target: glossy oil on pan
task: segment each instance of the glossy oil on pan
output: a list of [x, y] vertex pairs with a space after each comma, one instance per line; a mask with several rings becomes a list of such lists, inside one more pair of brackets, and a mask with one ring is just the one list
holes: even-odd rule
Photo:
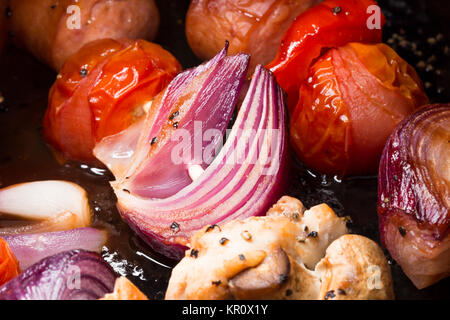
[[[153, 252], [137, 237], [120, 217], [115, 206], [116, 198], [108, 183], [113, 178], [108, 171], [76, 163], [58, 164], [44, 142], [42, 136], [42, 119], [47, 103], [48, 90], [55, 78], [55, 74], [26, 53], [16, 49], [9, 49], [0, 60], [0, 90], [5, 100], [0, 106], [0, 187], [33, 180], [56, 179], [69, 180], [79, 184], [87, 190], [94, 213], [93, 226], [105, 229], [109, 232], [109, 239], [102, 253], [104, 258], [119, 274], [126, 275], [151, 299], [163, 299], [172, 267], [176, 263]], [[378, 0], [388, 21], [384, 31], [383, 41], [391, 46], [416, 69], [423, 81], [427, 93], [432, 103], [450, 101], [450, 24], [450, 11], [441, 10], [441, 6], [447, 6], [446, 1], [393, 0]], [[377, 197], [377, 180], [375, 176], [346, 178], [342, 181], [328, 177], [315, 176], [294, 159], [294, 168], [290, 177], [289, 195], [301, 198], [307, 208], [323, 202], [330, 205], [340, 216], [351, 216], [350, 230], [379, 242], [378, 224], [376, 207]], [[176, 56], [184, 68], [193, 67], [200, 63], [188, 46], [184, 30], [184, 19], [189, 4], [189, 0], [167, 1], [156, 1], [162, 15], [160, 30], [156, 41]], [[440, 299], [449, 295], [450, 278], [423, 290], [417, 290], [393, 260], [388, 257], [392, 271], [396, 299]]]

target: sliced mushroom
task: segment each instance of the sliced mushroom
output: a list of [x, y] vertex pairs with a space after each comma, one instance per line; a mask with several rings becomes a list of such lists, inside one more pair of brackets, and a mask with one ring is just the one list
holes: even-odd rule
[[228, 285], [233, 296], [237, 299], [268, 299], [273, 293], [277, 292], [288, 282], [291, 271], [291, 266], [289, 258], [285, 251], [281, 247], [277, 247], [273, 251], [269, 252], [260, 265], [243, 271], [229, 280]]

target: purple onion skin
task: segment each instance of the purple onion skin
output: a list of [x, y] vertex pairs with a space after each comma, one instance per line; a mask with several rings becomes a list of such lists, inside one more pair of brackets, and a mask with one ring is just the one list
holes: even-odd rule
[[102, 258], [99, 254], [82, 250], [73, 250], [60, 253], [56, 255], [46, 258], [31, 266], [18, 276], [0, 287], [0, 300], [96, 300], [113, 291], [116, 275], [112, 269]]
[[100, 253], [102, 248], [106, 241], [106, 233], [97, 229], [91, 228], [77, 228], [71, 230], [56, 232], [33, 234], [10, 235], [2, 237], [10, 246], [19, 262], [21, 270], [25, 270], [32, 265], [46, 257], [52, 256], [61, 252], [78, 249]]
[[446, 164], [449, 160], [450, 149], [450, 104], [442, 105], [437, 104], [424, 107], [413, 114], [399, 124], [389, 138], [385, 147], [380, 161], [378, 181], [378, 207], [380, 234], [382, 243], [402, 268], [405, 273], [419, 289], [426, 287], [450, 275], [450, 237], [449, 233], [450, 217], [450, 210], [449, 206], [450, 198], [449, 173]]
[[139, 227], [139, 223], [135, 223], [132, 219], [132, 215], [126, 213], [120, 208], [118, 208], [119, 212], [120, 212], [122, 217], [134, 232], [153, 250], [158, 253], [166, 257], [175, 261], [180, 261], [185, 255], [186, 250], [189, 248], [180, 244], [172, 243], [167, 243], [162, 237], [155, 233], [147, 229]]
[[[179, 243], [169, 241], [160, 235], [142, 226], [138, 221], [134, 221], [133, 216], [133, 212], [128, 212], [119, 206], [117, 207], [122, 217], [137, 235], [143, 240], [155, 251], [168, 258], [178, 261], [182, 259], [186, 254], [186, 252], [189, 248]], [[288, 182], [289, 177], [288, 172], [291, 165], [289, 156], [288, 155], [289, 148], [285, 133], [281, 142], [283, 146], [279, 170], [276, 181], [271, 188], [272, 191], [269, 197], [261, 199], [260, 207], [258, 211], [251, 214], [255, 216], [260, 216], [265, 215], [272, 205], [282, 197], [287, 189], [289, 181]], [[285, 98], [281, 90], [275, 82], [273, 84], [278, 90], [277, 102], [278, 106], [284, 108], [279, 113], [284, 130], [287, 128], [287, 121], [286, 116], [287, 112]], [[221, 223], [219, 220], [217, 224]]]

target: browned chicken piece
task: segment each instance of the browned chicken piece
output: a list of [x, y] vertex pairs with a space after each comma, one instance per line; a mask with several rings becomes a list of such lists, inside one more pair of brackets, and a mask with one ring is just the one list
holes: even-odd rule
[[259, 64], [266, 65], [274, 58], [279, 46], [282, 36], [297, 16], [307, 9], [320, 2], [320, 0], [269, 0], [265, 1], [255, 0], [246, 1], [234, 0], [192, 0], [186, 19], [186, 34], [190, 47], [200, 59], [208, 60], [218, 53], [227, 39], [230, 43], [229, 55], [240, 52], [251, 53], [251, 59], [249, 73]]
[[393, 299], [393, 293], [390, 270], [382, 251], [375, 242], [357, 235], [346, 235], [347, 231], [344, 219], [338, 217], [325, 203], [306, 210], [299, 200], [284, 196], [272, 207], [264, 217], [252, 217], [241, 221], [235, 220], [223, 225], [207, 226], [193, 236], [187, 254], [173, 270], [166, 294], [166, 299], [340, 299], [339, 293], [349, 299]]
[[353, 300], [365, 299], [370, 300], [375, 300], [394, 299], [393, 287], [390, 268], [380, 247], [373, 241], [369, 239], [358, 235], [349, 234], [343, 236], [331, 243], [326, 252], [326, 256], [322, 259], [315, 269], [318, 273], [321, 280], [320, 299]]
[[115, 282], [114, 291], [111, 293], [107, 294], [102, 298], [98, 300], [148, 300], [148, 298], [129, 280], [126, 277], [122, 276], [117, 278]]
[[10, 24], [9, 28], [14, 34], [14, 42], [30, 51], [35, 57], [58, 71], [67, 58], [80, 49], [85, 44], [96, 39], [111, 38], [115, 39], [124, 38], [154, 40], [159, 26], [159, 13], [154, 0], [64, 0], [57, 1], [49, 0], [8, 0], [11, 11]]

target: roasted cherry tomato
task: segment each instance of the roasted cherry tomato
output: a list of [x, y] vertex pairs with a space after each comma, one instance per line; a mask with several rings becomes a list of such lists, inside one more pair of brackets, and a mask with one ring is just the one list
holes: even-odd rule
[[95, 159], [92, 154], [92, 150], [96, 143], [106, 136], [118, 133], [133, 123], [144, 114], [142, 107], [167, 86], [170, 82], [181, 70], [179, 62], [167, 51], [158, 45], [142, 40], [137, 41], [104, 39], [89, 43], [67, 60], [50, 91], [49, 98], [49, 105], [44, 120], [44, 134], [49, 143], [66, 158], [83, 161], [90, 161]]
[[309, 70], [309, 76], [301, 86], [298, 103], [292, 115], [290, 126], [291, 141], [298, 156], [309, 167], [321, 173], [344, 175], [345, 174], [363, 174], [376, 172], [380, 156], [386, 140], [397, 124], [416, 109], [428, 102], [421, 82], [414, 69], [401, 58], [389, 46], [382, 44], [371, 45], [351, 43], [342, 47], [330, 50], [312, 65]]
[[18, 275], [20, 272], [19, 264], [14, 254], [8, 245], [7, 242], [0, 238], [0, 286]]
[[350, 42], [379, 43], [382, 39], [382, 32], [381, 28], [384, 24], [385, 19], [375, 1], [369, 0], [327, 0], [300, 14], [283, 36], [276, 58], [266, 67], [274, 73], [279, 84], [288, 95], [288, 104], [290, 112], [297, 103], [299, 87], [307, 76], [308, 69], [312, 62], [320, 56], [324, 49], [341, 46]]

